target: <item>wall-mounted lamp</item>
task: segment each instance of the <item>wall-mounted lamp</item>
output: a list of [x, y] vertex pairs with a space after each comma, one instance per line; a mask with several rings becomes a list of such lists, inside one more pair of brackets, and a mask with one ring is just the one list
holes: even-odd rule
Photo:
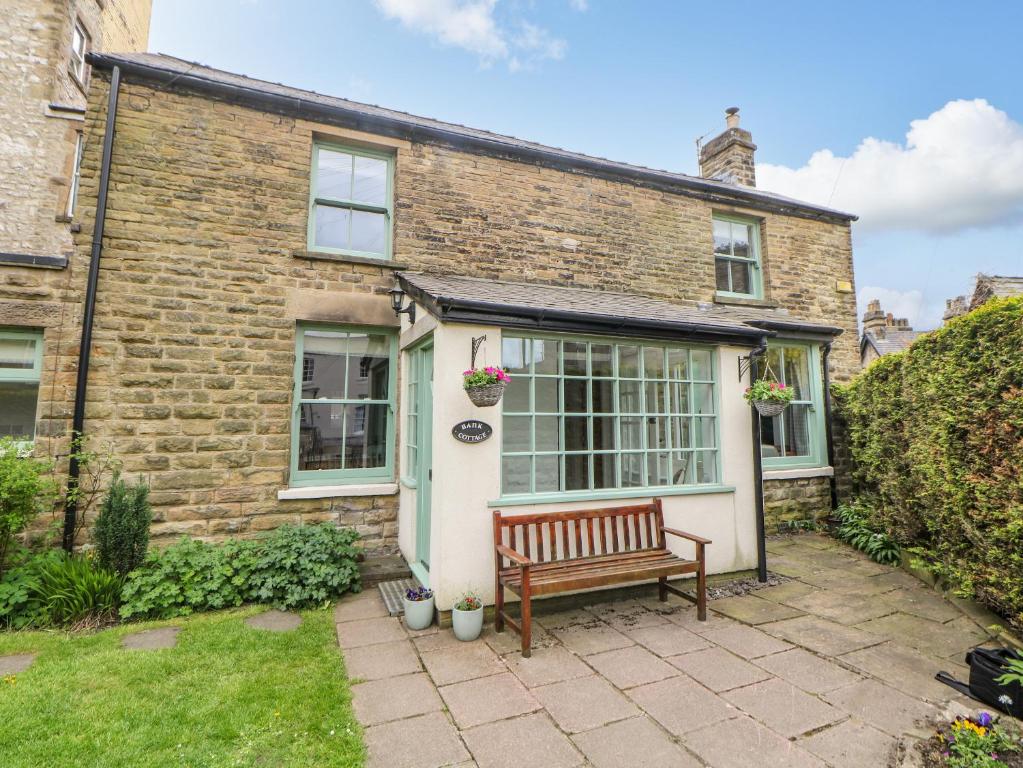
[[408, 314], [410, 323], [415, 323], [416, 310], [416, 306], [414, 302], [410, 300], [408, 306], [402, 309], [402, 304], [403, 300], [406, 295], [400, 286], [399, 282], [396, 280], [393, 287], [388, 292], [390, 296], [392, 308], [396, 315]]

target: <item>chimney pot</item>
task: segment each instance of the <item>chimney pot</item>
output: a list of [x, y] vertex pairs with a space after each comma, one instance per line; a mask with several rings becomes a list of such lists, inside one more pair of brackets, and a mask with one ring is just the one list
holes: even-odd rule
[[739, 107], [730, 107], [725, 110], [726, 116], [726, 127], [729, 129], [734, 129], [739, 127], [740, 122], [739, 111]]

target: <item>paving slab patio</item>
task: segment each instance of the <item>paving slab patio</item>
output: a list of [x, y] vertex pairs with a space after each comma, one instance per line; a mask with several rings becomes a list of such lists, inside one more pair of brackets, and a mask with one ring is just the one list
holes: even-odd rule
[[649, 596], [617, 600], [596, 596], [582, 608], [545, 612], [542, 600], [535, 603], [533, 656], [523, 659], [515, 632], [495, 633], [489, 624], [479, 640], [463, 644], [446, 628], [409, 632], [399, 619], [389, 618], [377, 593], [346, 597], [335, 608], [338, 639], [352, 684], [353, 707], [364, 728], [370, 766], [406, 768], [533, 766], [654, 766], [726, 768], [841, 768], [884, 764], [899, 740], [921, 736], [920, 719], [964, 703], [957, 693], [932, 679], [940, 669], [962, 677], [961, 653], [989, 639], [981, 622], [902, 571], [880, 566], [833, 540], [814, 534], [769, 540], [769, 567], [792, 580], [745, 595], [709, 601], [708, 621], [699, 622], [694, 607], [674, 597], [659, 603], [653, 584]]

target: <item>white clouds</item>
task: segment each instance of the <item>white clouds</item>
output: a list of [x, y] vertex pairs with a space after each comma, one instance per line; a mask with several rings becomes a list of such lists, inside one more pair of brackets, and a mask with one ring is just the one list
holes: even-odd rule
[[569, 0], [569, 5], [575, 10], [579, 12], [583, 12], [587, 11], [589, 7], [588, 0]]
[[951, 101], [925, 119], [911, 121], [904, 145], [866, 137], [849, 158], [838, 157], [826, 149], [815, 152], [805, 166], [795, 169], [767, 164], [757, 165], [758, 187], [860, 214], [860, 228], [866, 230], [915, 230], [940, 233], [1016, 223], [1023, 220], [1023, 126], [983, 99]]
[[[409, 29], [428, 35], [443, 45], [461, 48], [477, 55], [482, 65], [487, 66], [498, 60], [507, 61], [510, 71], [534, 68], [542, 60], [557, 60], [564, 57], [568, 45], [565, 41], [552, 35], [549, 31], [523, 20], [508, 23], [497, 20], [496, 11], [498, 0], [375, 0], [377, 6], [387, 17], [396, 19]], [[573, 5], [579, 10], [585, 10], [585, 0], [577, 0]]]
[[884, 312], [893, 314], [895, 318], [907, 318], [912, 328], [918, 331], [934, 329], [941, 325], [944, 308], [944, 301], [928, 302], [920, 290], [901, 291], [882, 287], [864, 286], [857, 291], [858, 314], [861, 319], [870, 300], [878, 299]]

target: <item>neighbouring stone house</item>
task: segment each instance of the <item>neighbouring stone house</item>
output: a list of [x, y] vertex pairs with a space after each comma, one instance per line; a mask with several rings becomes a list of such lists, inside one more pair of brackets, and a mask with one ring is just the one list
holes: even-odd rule
[[907, 318], [894, 318], [892, 313], [885, 313], [881, 308], [879, 299], [869, 301], [867, 310], [863, 316], [863, 331], [860, 341], [860, 353], [861, 365], [865, 367], [882, 356], [905, 350], [921, 333], [913, 330]]
[[962, 295], [946, 300], [946, 309], [942, 316], [945, 322], [978, 308], [988, 301], [995, 298], [1005, 298], [1023, 295], [1023, 277], [1011, 276], [985, 275], [981, 273], [976, 276], [974, 290], [971, 296]]
[[[850, 231], [853, 216], [755, 189], [752, 140], [732, 113], [725, 133], [702, 150], [703, 178], [647, 169], [239, 76], [157, 54], [94, 55], [81, 184], [82, 229], [74, 256], [80, 276], [93, 243], [112, 75], [119, 76], [86, 403], [85, 434], [111, 442], [128, 470], [151, 481], [157, 542], [185, 534], [213, 539], [252, 534], [289, 522], [331, 520], [357, 527], [371, 551], [401, 551], [446, 610], [464, 587], [492, 590], [491, 508], [507, 512], [614, 505], [627, 498], [663, 497], [668, 524], [710, 536], [709, 567], [715, 572], [752, 568], [756, 561], [757, 463], [762, 455], [768, 531], [786, 520], [823, 516], [830, 507], [825, 382], [848, 379], [859, 369]], [[35, 424], [37, 452], [59, 450], [72, 401], [79, 290], [55, 324], [26, 312], [23, 327], [45, 340]], [[744, 358], [766, 341], [770, 374], [798, 389], [798, 400], [781, 416], [760, 423], [761, 447], [755, 451]], [[462, 392], [461, 377], [478, 345], [476, 364], [508, 366], [513, 381], [499, 406], [477, 409]], [[494, 430], [489, 440], [469, 445], [451, 435], [462, 420], [484, 421]], [[416, 310], [397, 317], [389, 293]], [[0, 293], [0, 301], [50, 302]]]

